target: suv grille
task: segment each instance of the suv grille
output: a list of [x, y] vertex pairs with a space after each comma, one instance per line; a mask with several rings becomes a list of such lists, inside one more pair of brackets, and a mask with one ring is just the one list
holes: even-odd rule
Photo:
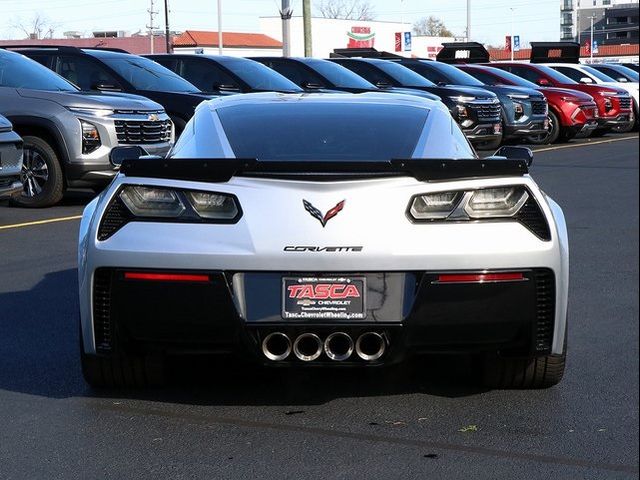
[[150, 121], [142, 121], [116, 120], [115, 123], [117, 136], [119, 144], [151, 144], [156, 143], [169, 142], [171, 138], [172, 122], [168, 120]]
[[630, 109], [631, 107], [631, 98], [629, 97], [619, 97], [620, 108], [623, 109]]
[[493, 104], [472, 104], [468, 106], [476, 112], [478, 120], [484, 122], [496, 123], [500, 122], [501, 118], [501, 107], [499, 103]]
[[544, 101], [532, 101], [531, 104], [532, 110], [532, 114], [537, 115], [546, 115], [547, 113], [547, 103]]
[[96, 350], [99, 353], [111, 352], [113, 346], [112, 341], [113, 331], [111, 317], [111, 279], [112, 275], [110, 269], [101, 268], [96, 270], [94, 274], [93, 285], [93, 309], [94, 335]]
[[536, 269], [535, 271], [537, 315], [535, 338], [535, 350], [539, 353], [551, 351], [554, 331], [555, 305], [555, 278], [553, 272], [548, 269]]

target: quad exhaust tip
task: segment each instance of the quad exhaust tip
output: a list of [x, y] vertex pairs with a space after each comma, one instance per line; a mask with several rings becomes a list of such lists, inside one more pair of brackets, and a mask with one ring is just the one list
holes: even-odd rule
[[324, 343], [324, 351], [328, 358], [335, 361], [343, 361], [348, 359], [352, 354], [354, 350], [354, 343], [352, 337], [343, 332], [334, 332], [327, 337]]
[[317, 359], [322, 354], [323, 348], [323, 343], [317, 334], [309, 333], [303, 333], [296, 338], [293, 344], [293, 353], [301, 361], [309, 362]]
[[386, 350], [386, 343], [385, 339], [381, 334], [374, 332], [367, 332], [360, 335], [357, 340], [355, 346], [356, 355], [366, 361], [374, 361], [382, 357]]
[[263, 339], [262, 346], [262, 351], [266, 358], [273, 361], [281, 361], [286, 359], [290, 354], [292, 350], [292, 346], [291, 341], [287, 335], [281, 332], [272, 332]]

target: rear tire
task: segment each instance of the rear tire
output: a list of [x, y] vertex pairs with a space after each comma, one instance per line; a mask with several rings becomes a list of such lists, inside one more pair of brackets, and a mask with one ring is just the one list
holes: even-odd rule
[[490, 388], [513, 389], [543, 389], [557, 385], [563, 378], [565, 368], [567, 348], [566, 332], [562, 354], [553, 354], [528, 359], [502, 358], [497, 356], [485, 357], [483, 368], [483, 385]]
[[161, 356], [116, 354], [107, 356], [100, 356], [85, 353], [81, 329], [80, 331], [80, 356], [82, 373], [85, 381], [93, 388], [140, 388], [156, 386], [164, 385], [164, 360]]
[[23, 193], [12, 198], [12, 203], [24, 207], [46, 207], [56, 204], [62, 199], [64, 192], [64, 176], [58, 155], [48, 142], [40, 137], [30, 136], [24, 136], [24, 161], [21, 176], [23, 184]]

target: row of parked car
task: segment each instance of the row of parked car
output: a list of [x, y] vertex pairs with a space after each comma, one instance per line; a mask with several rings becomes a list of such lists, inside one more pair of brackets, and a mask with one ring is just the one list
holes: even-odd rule
[[[493, 149], [505, 142], [542, 144], [611, 131], [627, 132], [636, 124], [638, 104], [638, 71], [617, 65], [587, 66], [567, 63], [546, 65], [517, 63], [462, 64], [447, 50], [464, 48], [464, 44], [446, 44], [442, 57], [456, 60], [450, 63], [404, 58], [371, 49], [338, 49], [330, 59], [259, 57], [250, 59], [218, 56], [179, 54], [136, 56], [121, 50], [51, 46], [17, 46], [0, 48], [0, 114], [5, 115], [22, 139], [10, 132], [9, 122], [0, 121], [0, 195], [11, 195], [14, 202], [24, 206], [48, 206], [59, 201], [67, 187], [102, 188], [116, 172], [108, 157], [113, 146], [140, 145], [151, 154], [164, 155], [187, 124], [198, 104], [216, 96], [255, 92], [310, 93], [335, 92], [385, 92], [415, 95], [443, 102], [476, 149]], [[16, 172], [16, 159], [24, 150], [24, 161]]]

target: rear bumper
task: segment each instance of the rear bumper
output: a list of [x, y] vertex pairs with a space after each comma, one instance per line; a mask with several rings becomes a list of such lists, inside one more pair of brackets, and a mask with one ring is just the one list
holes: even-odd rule
[[[105, 268], [95, 271], [93, 286], [93, 328], [96, 353], [106, 355], [118, 353], [118, 349], [140, 352], [159, 352], [172, 354], [215, 353], [233, 354], [262, 364], [287, 366], [306, 365], [369, 366], [394, 363], [412, 355], [439, 352], [455, 353], [500, 352], [509, 355], [527, 357], [549, 354], [552, 349], [556, 300], [555, 274], [549, 268], [521, 269], [522, 279], [515, 281], [476, 283], [441, 283], [437, 272], [413, 272], [363, 273], [368, 280], [367, 318], [357, 321], [288, 321], [281, 317], [281, 277], [291, 273], [238, 273], [215, 271], [187, 271], [208, 277], [206, 282], [164, 282], [124, 279], [124, 269]], [[354, 355], [344, 361], [332, 361], [324, 353], [314, 362], [303, 362], [292, 354], [283, 360], [271, 361], [264, 356], [261, 349], [262, 340], [274, 332], [282, 332], [293, 340], [303, 333], [315, 333], [322, 341], [332, 332], [344, 332], [355, 339], [369, 330], [380, 334], [387, 342], [386, 354], [374, 361], [366, 361]]]

